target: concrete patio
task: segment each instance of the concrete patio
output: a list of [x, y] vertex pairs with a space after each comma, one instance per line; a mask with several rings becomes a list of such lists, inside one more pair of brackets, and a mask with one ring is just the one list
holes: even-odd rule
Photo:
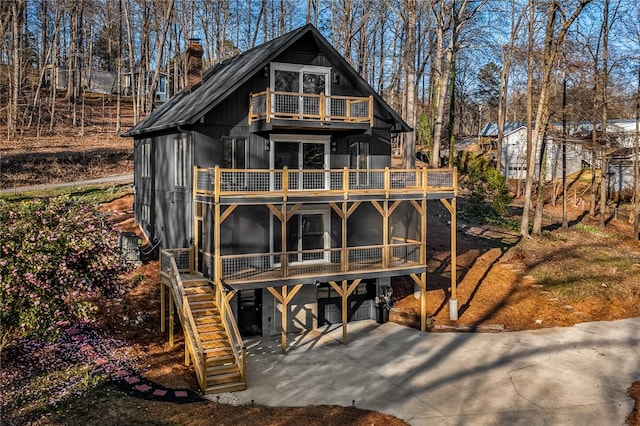
[[389, 413], [414, 425], [488, 425], [503, 424], [532, 425], [553, 424], [608, 425], [623, 424], [634, 403], [624, 393], [634, 380], [640, 380], [640, 318], [609, 322], [586, 323], [571, 327], [495, 334], [477, 333], [424, 333], [392, 323], [380, 325], [370, 320], [348, 325], [349, 344], [345, 346], [340, 343], [343, 328], [336, 326], [290, 337], [289, 354], [282, 355], [278, 336], [270, 338], [251, 338], [246, 341], [249, 354], [247, 390], [234, 394], [243, 401], [272, 406], [298, 406], [332, 404], [362, 408]]

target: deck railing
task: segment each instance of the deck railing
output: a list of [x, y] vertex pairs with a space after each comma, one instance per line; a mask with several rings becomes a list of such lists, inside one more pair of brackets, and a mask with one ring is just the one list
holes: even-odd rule
[[[296, 251], [227, 255], [220, 256], [222, 280], [227, 283], [246, 283], [280, 279], [312, 276], [319, 277], [358, 271], [374, 271], [394, 269], [404, 269], [421, 264], [422, 252], [422, 245], [419, 241], [401, 242], [406, 240], [398, 238], [392, 238], [392, 244]], [[204, 262], [212, 266], [215, 261], [213, 254], [202, 252]]]
[[323, 94], [311, 94], [275, 91], [268, 89], [262, 92], [251, 94], [248, 119], [250, 125], [252, 121], [264, 120], [268, 123], [273, 119], [298, 120], [329, 121], [373, 124], [373, 97], [330, 96]]
[[242, 169], [200, 168], [195, 166], [195, 195], [210, 196], [285, 196], [289, 194], [299, 196], [316, 196], [320, 194], [341, 195], [347, 200], [349, 195], [370, 194], [388, 195], [394, 193], [419, 192], [421, 193], [456, 191], [455, 169], [432, 169], [422, 168], [410, 170], [400, 169], [341, 169], [319, 170], [261, 169]]
[[246, 382], [246, 364], [247, 356], [246, 347], [241, 336], [232, 310], [229, 304], [226, 294], [222, 289], [222, 285], [216, 285], [216, 300], [221, 316], [222, 323], [227, 335], [237, 364], [240, 368], [241, 377], [243, 382]]

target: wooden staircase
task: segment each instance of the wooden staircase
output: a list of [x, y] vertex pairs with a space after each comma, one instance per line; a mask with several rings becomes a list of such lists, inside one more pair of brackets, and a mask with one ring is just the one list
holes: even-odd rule
[[246, 389], [246, 384], [242, 376], [242, 367], [239, 363], [232, 347], [230, 339], [223, 323], [223, 319], [216, 301], [216, 295], [208, 281], [203, 279], [200, 281], [183, 281], [184, 293], [187, 303], [186, 309], [190, 310], [195, 326], [195, 338], [199, 339], [206, 355], [206, 384], [203, 389], [205, 393], [216, 393], [237, 391]]

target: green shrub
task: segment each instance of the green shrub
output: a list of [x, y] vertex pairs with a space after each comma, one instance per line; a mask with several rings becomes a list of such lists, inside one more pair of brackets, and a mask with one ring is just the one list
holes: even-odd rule
[[122, 273], [126, 270], [126, 266], [117, 249], [117, 235], [111, 228], [105, 216], [95, 209], [66, 196], [48, 199], [37, 199], [14, 202], [0, 201], [0, 221], [3, 225], [0, 231], [0, 351], [12, 338], [23, 337], [51, 338], [56, 336], [62, 323], [90, 318], [100, 297], [113, 297], [122, 291]]
[[466, 176], [461, 183], [462, 187], [467, 189], [469, 193], [469, 201], [467, 214], [475, 218], [484, 219], [499, 217], [503, 215], [511, 200], [508, 194], [505, 177], [501, 175], [498, 170], [490, 166], [483, 156], [464, 151], [459, 153], [456, 159], [456, 165], [461, 174]]

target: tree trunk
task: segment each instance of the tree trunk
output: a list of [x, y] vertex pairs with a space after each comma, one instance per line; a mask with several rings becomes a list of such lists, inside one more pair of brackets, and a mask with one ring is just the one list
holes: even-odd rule
[[520, 233], [523, 238], [529, 238], [529, 214], [531, 207], [531, 195], [534, 171], [531, 163], [535, 164], [535, 154], [537, 146], [537, 142], [532, 139], [532, 128], [533, 124], [532, 120], [533, 88], [533, 64], [534, 22], [534, 0], [529, 0], [528, 46], [527, 85], [526, 93], [527, 99], [526, 111], [527, 131], [526, 139], [527, 139], [526, 147], [527, 163], [525, 183], [525, 191]]
[[608, 147], [607, 124], [608, 114], [608, 79], [609, 75], [608, 64], [608, 47], [609, 25], [609, 0], [604, 0], [603, 7], [603, 18], [602, 29], [603, 33], [602, 78], [601, 86], [602, 92], [602, 138], [601, 165], [602, 169], [601, 174], [601, 185], [599, 225], [604, 228], [606, 224], [606, 205], [608, 197], [608, 190], [607, 177], [608, 167], [607, 163]]
[[635, 115], [634, 155], [634, 210], [633, 208], [634, 216], [634, 239], [638, 242], [640, 239], [639, 228], [639, 218], [638, 216], [640, 212], [640, 195], [639, 191], [640, 187], [639, 183], [640, 177], [640, 167], [639, 163], [640, 147], [639, 138], [640, 140], [640, 62], [638, 68], [636, 96]]
[[[415, 0], [404, 0], [404, 6], [406, 14], [406, 45], [404, 57], [405, 79], [405, 119], [411, 128], [415, 129], [415, 104], [416, 94], [415, 71], [415, 56], [416, 2]], [[403, 168], [407, 169], [411, 169], [415, 168], [415, 130], [412, 131], [404, 134], [403, 164]]]
[[[556, 27], [556, 18], [560, 11], [560, 4], [551, 1], [547, 7], [547, 23], [545, 33], [543, 57], [543, 68], [541, 85], [536, 114], [535, 126], [532, 133], [531, 150], [528, 150], [527, 181], [525, 192], [525, 203], [521, 226], [521, 233], [523, 237], [528, 237], [528, 209], [530, 205], [537, 144], [540, 137], [545, 132], [549, 116], [549, 94], [552, 72], [559, 47], [563, 42], [567, 32], [584, 7], [590, 0], [581, 0], [575, 11], [560, 25], [557, 36], [555, 35]], [[544, 198], [539, 198], [537, 202], [541, 210], [544, 205]], [[543, 185], [545, 177], [540, 171], [539, 177], [539, 184]], [[534, 229], [534, 234], [541, 235], [541, 224]], [[567, 16], [566, 11], [561, 11], [562, 17]], [[530, 43], [532, 40], [532, 31], [530, 31]], [[533, 28], [530, 19], [530, 30]], [[531, 50], [529, 60], [531, 65]], [[529, 3], [532, 7], [533, 0]]]
[[24, 10], [25, 4], [23, 0], [17, 0], [12, 3], [12, 30], [13, 28], [12, 44], [13, 58], [11, 70], [11, 100], [9, 105], [7, 117], [8, 131], [8, 139], [12, 139], [15, 135], [17, 129], [18, 107], [20, 94], [22, 90], [21, 78], [22, 74], [22, 45], [23, 23]]
[[[147, 110], [152, 112], [155, 98], [155, 93], [158, 83], [159, 75], [162, 64], [162, 59], [165, 41], [168, 28], [171, 18], [175, 0], [169, 0], [169, 3], [163, 17], [163, 22], [161, 31], [157, 40], [156, 47], [157, 56], [156, 59], [156, 65], [147, 95], [148, 96], [147, 103]], [[146, 78], [141, 75], [140, 78]]]

